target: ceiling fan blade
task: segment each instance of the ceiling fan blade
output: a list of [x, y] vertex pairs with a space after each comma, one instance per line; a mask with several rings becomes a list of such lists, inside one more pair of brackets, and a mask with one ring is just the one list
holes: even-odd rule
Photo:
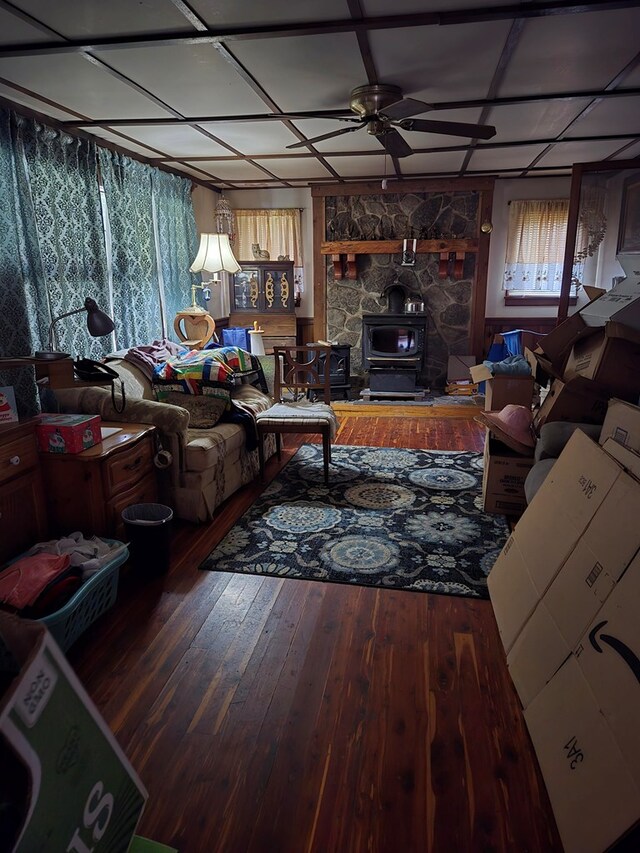
[[287, 149], [293, 149], [306, 146], [323, 140], [335, 137], [358, 130], [365, 126], [366, 123], [360, 121], [356, 126], [345, 128], [318, 136], [304, 141], [302, 141], [286, 146]]
[[426, 103], [415, 99], [408, 98], [404, 98], [388, 106], [383, 108], [380, 112], [386, 117], [393, 120], [397, 120], [429, 111], [433, 109], [432, 105]]
[[464, 136], [481, 139], [489, 139], [496, 135], [496, 130], [494, 126], [466, 123], [413, 119], [409, 119], [399, 123], [400, 127], [405, 130]]
[[397, 130], [390, 128], [381, 135], [376, 137], [385, 150], [390, 156], [399, 158], [411, 155], [414, 152]]

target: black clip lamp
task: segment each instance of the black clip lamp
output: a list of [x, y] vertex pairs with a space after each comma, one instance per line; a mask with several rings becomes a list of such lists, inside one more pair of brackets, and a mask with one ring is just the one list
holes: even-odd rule
[[58, 321], [66, 317], [86, 311], [87, 315], [87, 327], [91, 337], [100, 337], [111, 333], [115, 327], [113, 320], [99, 308], [94, 299], [87, 297], [83, 306], [68, 312], [59, 315], [52, 320], [48, 331], [48, 351], [40, 351], [35, 353], [36, 359], [53, 360], [68, 357], [69, 354], [56, 351], [57, 342], [55, 331], [55, 326]]

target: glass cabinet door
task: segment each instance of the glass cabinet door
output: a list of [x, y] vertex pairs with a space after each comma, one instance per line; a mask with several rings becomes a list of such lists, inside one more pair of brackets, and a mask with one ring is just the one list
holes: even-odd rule
[[260, 298], [260, 291], [259, 278], [260, 272], [258, 268], [245, 267], [233, 275], [232, 298], [233, 311], [256, 311], [263, 310]]

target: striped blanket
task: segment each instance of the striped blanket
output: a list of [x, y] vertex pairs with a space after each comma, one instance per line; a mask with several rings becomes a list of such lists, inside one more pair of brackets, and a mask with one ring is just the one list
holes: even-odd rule
[[179, 390], [183, 393], [196, 395], [206, 393], [205, 389], [211, 388], [230, 389], [234, 383], [234, 376], [254, 370], [251, 354], [234, 345], [207, 350], [196, 350], [171, 358], [155, 367], [153, 379], [154, 386], [172, 386], [172, 390]]

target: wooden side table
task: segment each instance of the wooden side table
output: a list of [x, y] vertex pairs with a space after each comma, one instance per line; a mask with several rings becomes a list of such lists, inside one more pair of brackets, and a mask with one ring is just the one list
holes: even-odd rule
[[48, 531], [45, 501], [35, 433], [36, 419], [0, 426], [0, 565], [16, 556], [39, 541], [45, 539]]
[[153, 460], [155, 452], [154, 427], [146, 424], [102, 423], [102, 427], [119, 428], [117, 432], [90, 448], [78, 454], [55, 454], [41, 451], [40, 458], [50, 522], [54, 535], [66, 535], [78, 529], [86, 536], [95, 535], [125, 539], [125, 528], [121, 516], [122, 510], [131, 504], [157, 501], [157, 478]]

